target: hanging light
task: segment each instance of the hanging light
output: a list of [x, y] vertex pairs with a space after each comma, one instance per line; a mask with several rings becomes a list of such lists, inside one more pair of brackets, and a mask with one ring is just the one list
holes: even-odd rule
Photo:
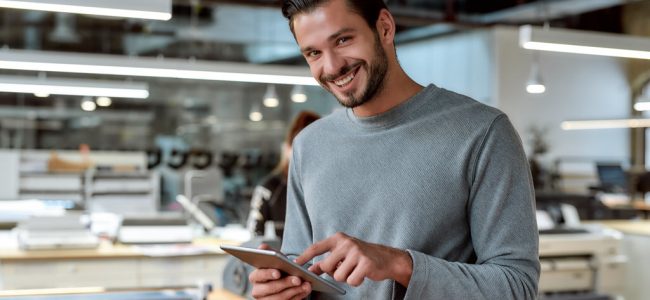
[[540, 94], [545, 92], [546, 88], [543, 81], [540, 70], [539, 65], [539, 60], [538, 53], [534, 51], [533, 63], [532, 61], [531, 71], [527, 82], [526, 91], [531, 94]]
[[94, 101], [91, 100], [90, 97], [84, 97], [81, 103], [81, 106], [82, 110], [86, 111], [91, 112], [95, 110], [97, 106]]
[[295, 85], [292, 90], [291, 94], [291, 98], [293, 102], [298, 103], [303, 103], [307, 101], [307, 96], [302, 85]]
[[96, 104], [101, 107], [109, 107], [112, 103], [112, 102], [111, 98], [103, 96], [102, 97], [98, 97], [96, 100]]
[[279, 102], [278, 97], [276, 90], [275, 85], [268, 85], [264, 96], [263, 103], [265, 107], [273, 108], [279, 106]]
[[634, 105], [634, 109], [637, 111], [650, 111], [650, 82], [648, 82], [637, 99], [636, 103]]
[[255, 105], [255, 104], [251, 107], [251, 111], [249, 113], [249, 119], [254, 122], [258, 122], [262, 120], [263, 119], [263, 115], [260, 110], [258, 105]]

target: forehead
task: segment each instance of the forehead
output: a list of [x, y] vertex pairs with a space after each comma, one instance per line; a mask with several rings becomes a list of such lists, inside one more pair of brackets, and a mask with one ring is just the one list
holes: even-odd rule
[[352, 29], [356, 31], [370, 30], [365, 20], [357, 13], [352, 11], [345, 2], [345, 0], [333, 0], [309, 12], [301, 13], [295, 16], [293, 20], [293, 27], [296, 40], [301, 47], [310, 46], [316, 43], [326, 41], [328, 37], [338, 32], [342, 29]]

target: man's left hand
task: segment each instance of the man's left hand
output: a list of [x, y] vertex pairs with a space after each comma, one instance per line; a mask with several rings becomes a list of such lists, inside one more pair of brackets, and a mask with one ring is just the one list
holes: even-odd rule
[[316, 243], [306, 249], [304, 253], [295, 259], [296, 263], [302, 265], [310, 261], [315, 257], [329, 252], [327, 257], [311, 266], [309, 270], [317, 274], [327, 273], [337, 281], [344, 282], [355, 287], [361, 285], [366, 277], [374, 281], [391, 279], [407, 287], [412, 273], [413, 265], [411, 257], [406, 251], [377, 244], [368, 243], [339, 232], [332, 236]]

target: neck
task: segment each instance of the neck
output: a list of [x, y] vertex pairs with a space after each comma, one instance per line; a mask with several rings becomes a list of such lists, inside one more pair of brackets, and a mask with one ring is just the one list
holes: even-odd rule
[[398, 65], [387, 72], [382, 88], [372, 99], [360, 106], [353, 108], [354, 114], [359, 117], [367, 117], [377, 115], [385, 112], [408, 100], [424, 88], [414, 81], [413, 81]]

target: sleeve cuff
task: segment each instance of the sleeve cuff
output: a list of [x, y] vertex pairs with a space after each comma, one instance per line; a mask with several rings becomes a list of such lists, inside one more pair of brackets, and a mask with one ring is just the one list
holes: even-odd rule
[[[428, 260], [426, 255], [422, 253], [408, 249], [407, 251], [411, 257], [413, 264], [413, 272], [412, 272], [408, 287], [406, 289], [406, 293], [404, 297], [405, 300], [412, 299], [423, 299], [423, 292], [427, 284], [429, 276]], [[396, 282], [395, 285], [399, 285]]]

